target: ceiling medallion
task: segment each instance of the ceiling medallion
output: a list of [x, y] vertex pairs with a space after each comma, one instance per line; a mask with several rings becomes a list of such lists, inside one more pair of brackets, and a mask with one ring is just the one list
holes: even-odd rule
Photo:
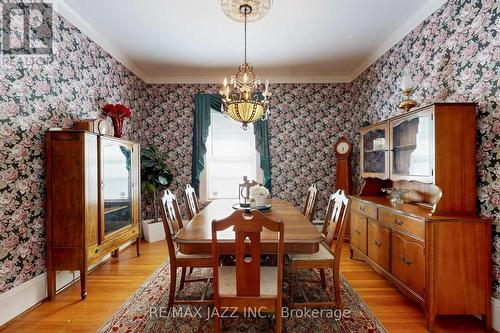
[[240, 7], [243, 5], [247, 5], [251, 7], [252, 11], [248, 13], [246, 18], [247, 22], [253, 22], [258, 20], [265, 16], [268, 12], [272, 4], [272, 0], [220, 0], [220, 2], [223, 12], [230, 18], [235, 21], [243, 23], [245, 20], [245, 14], [241, 11]]
[[264, 92], [260, 93], [257, 89], [261, 83], [260, 77], [256, 76], [253, 71], [253, 67], [247, 62], [247, 25], [248, 19], [253, 12], [253, 8], [249, 3], [256, 3], [260, 5], [265, 2], [270, 6], [272, 0], [264, 1], [251, 1], [221, 0], [221, 4], [224, 10], [224, 3], [238, 3], [240, 12], [243, 17], [244, 27], [244, 62], [240, 65], [237, 73], [231, 76], [230, 82], [224, 77], [223, 86], [220, 92], [222, 96], [221, 111], [226, 115], [237, 121], [243, 123], [242, 127], [246, 130], [249, 123], [252, 123], [260, 119], [267, 119], [269, 112], [269, 97], [272, 95], [269, 90], [269, 83], [266, 79]]

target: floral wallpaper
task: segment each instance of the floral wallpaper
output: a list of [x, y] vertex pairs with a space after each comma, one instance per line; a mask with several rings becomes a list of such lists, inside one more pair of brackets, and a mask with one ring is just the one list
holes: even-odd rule
[[[402, 97], [398, 89], [402, 71], [408, 68], [413, 75], [416, 85], [416, 91], [413, 97], [421, 105], [429, 104], [436, 101], [447, 101], [451, 102], [474, 101], [478, 103], [477, 140], [478, 205], [481, 215], [494, 218], [496, 224], [500, 223], [500, 109], [498, 104], [499, 94], [500, 43], [498, 35], [500, 2], [493, 0], [451, 0], [416, 28], [350, 84], [353, 97], [352, 110], [360, 117], [361, 123], [371, 123], [394, 116], [402, 112], [397, 106]], [[500, 297], [500, 234], [494, 231], [494, 297]]]
[[44, 194], [44, 141], [45, 131], [52, 127], [70, 127], [74, 120], [79, 119], [97, 117], [100, 109], [106, 102], [122, 102], [131, 106], [133, 111], [138, 108], [140, 86], [144, 83], [61, 17], [55, 14], [54, 21], [54, 56], [50, 57], [0, 56], [0, 71], [0, 294], [42, 273], [45, 268]]

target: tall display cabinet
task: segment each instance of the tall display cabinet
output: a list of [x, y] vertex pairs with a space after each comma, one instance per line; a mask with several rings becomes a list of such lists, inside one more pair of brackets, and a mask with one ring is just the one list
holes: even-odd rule
[[86, 278], [88, 267], [107, 254], [118, 255], [119, 247], [132, 240], [136, 240], [137, 254], [139, 256], [140, 224], [140, 144], [126, 140], [79, 130], [47, 131], [46, 142], [46, 195], [47, 260], [48, 280], [48, 299], [54, 299], [56, 292], [56, 271], [71, 270], [80, 270], [81, 290], [81, 299], [86, 298]]
[[[351, 222], [351, 255], [366, 261], [377, 271], [394, 283], [403, 293], [423, 306], [426, 312], [429, 330], [431, 331], [436, 315], [449, 315], [470, 314], [483, 316], [486, 327], [491, 323], [491, 248], [492, 220], [479, 217], [476, 206], [476, 107], [474, 103], [436, 103], [372, 125], [361, 130], [361, 175], [365, 183], [360, 194], [352, 197]], [[404, 203], [393, 205], [382, 190], [384, 188], [402, 188], [408, 190]]]

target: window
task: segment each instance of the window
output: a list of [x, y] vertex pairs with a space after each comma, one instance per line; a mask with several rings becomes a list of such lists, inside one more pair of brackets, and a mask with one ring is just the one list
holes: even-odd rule
[[201, 197], [207, 199], [234, 198], [238, 199], [238, 185], [242, 180], [245, 175], [262, 183], [262, 172], [258, 166], [259, 160], [258, 154], [255, 148], [255, 137], [252, 124], [249, 125], [247, 130], [242, 130], [240, 123], [226, 117], [218, 111], [211, 110], [211, 123], [206, 144], [207, 148], [207, 152], [205, 156], [205, 168], [201, 176], [200, 193]]

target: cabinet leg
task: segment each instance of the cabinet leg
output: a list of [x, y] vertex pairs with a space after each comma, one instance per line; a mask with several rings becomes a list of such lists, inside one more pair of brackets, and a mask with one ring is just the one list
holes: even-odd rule
[[80, 275], [81, 293], [81, 299], [83, 300], [85, 299], [87, 295], [86, 286], [87, 271], [86, 266], [85, 268], [80, 270]]
[[137, 256], [140, 256], [140, 237], [136, 239], [136, 248]]
[[56, 293], [56, 281], [55, 274], [57, 272], [50, 270], [48, 270], [47, 272], [47, 276], [48, 296], [48, 300], [52, 300], [55, 299]]
[[119, 256], [119, 249], [115, 249], [117, 250], [112, 251], [111, 256], [114, 257], [118, 258]]
[[350, 249], [350, 259], [353, 259], [354, 253], [353, 249], [352, 248], [351, 246]]
[[427, 330], [430, 332], [432, 332], [433, 327], [436, 315], [434, 314], [429, 314], [428, 318], [427, 319]]
[[491, 328], [491, 313], [488, 313], [484, 315], [481, 315], [482, 323], [483, 328], [485, 332], [489, 332], [492, 331]]

